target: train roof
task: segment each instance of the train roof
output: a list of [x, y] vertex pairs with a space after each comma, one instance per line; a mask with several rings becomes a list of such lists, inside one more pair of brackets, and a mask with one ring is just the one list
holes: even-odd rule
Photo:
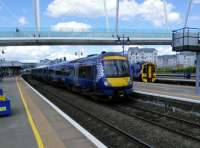
[[102, 52], [101, 54], [97, 54], [89, 55], [86, 57], [70, 61], [65, 62], [67, 61], [65, 61], [60, 63], [50, 65], [46, 65], [34, 68], [33, 69], [49, 68], [51, 68], [64, 65], [68, 64], [72, 64], [77, 62], [81, 62], [79, 63], [87, 61], [91, 61], [95, 60], [94, 61], [98, 59], [101, 59], [106, 56], [123, 56], [127, 57], [127, 55], [125, 55], [121, 52]]
[[68, 63], [82, 62], [88, 60], [93, 60], [100, 59], [106, 56], [115, 56], [113, 55], [120, 56], [127, 56], [125, 55], [124, 55], [120, 52], [103, 52], [100, 54], [89, 55], [86, 57], [82, 58], [71, 61]]

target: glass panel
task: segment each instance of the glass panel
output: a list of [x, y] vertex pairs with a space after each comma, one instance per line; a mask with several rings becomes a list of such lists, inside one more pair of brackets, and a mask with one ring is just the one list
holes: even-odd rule
[[112, 77], [125, 76], [129, 76], [129, 70], [128, 61], [120, 60], [108, 60], [103, 62], [104, 64], [103, 63], [104, 69], [104, 73], [106, 77]]

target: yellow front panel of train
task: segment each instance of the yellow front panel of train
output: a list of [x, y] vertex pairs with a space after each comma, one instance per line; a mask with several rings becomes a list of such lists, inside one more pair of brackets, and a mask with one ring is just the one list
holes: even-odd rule
[[111, 85], [109, 86], [116, 87], [123, 87], [128, 86], [130, 79], [130, 77], [121, 77], [117, 78], [107, 78], [107, 82]]
[[0, 96], [0, 101], [6, 101], [6, 100], [5, 96]]

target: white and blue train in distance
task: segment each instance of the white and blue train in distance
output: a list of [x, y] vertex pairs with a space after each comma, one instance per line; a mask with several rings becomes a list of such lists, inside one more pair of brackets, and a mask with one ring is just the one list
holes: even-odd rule
[[[91, 55], [87, 57], [67, 62], [32, 69], [31, 72], [32, 77], [38, 78], [51, 83], [59, 85], [63, 85], [69, 90], [77, 90], [84, 93], [101, 96], [107, 96], [104, 98], [114, 98], [114, 96], [122, 97], [132, 94], [133, 90], [132, 88], [133, 84], [131, 70], [128, 60], [127, 56], [122, 55], [121, 53], [107, 52], [103, 52], [98, 55]], [[103, 98], [105, 97], [100, 97]]]

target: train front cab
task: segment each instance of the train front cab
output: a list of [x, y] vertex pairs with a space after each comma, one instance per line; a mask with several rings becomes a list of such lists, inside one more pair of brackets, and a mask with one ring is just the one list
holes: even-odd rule
[[113, 55], [115, 56], [107, 56], [103, 57], [102, 63], [103, 67], [103, 71], [104, 75], [102, 80], [101, 78], [101, 85], [102, 83], [101, 91], [102, 91], [104, 95], [111, 97], [115, 96], [122, 97], [130, 94], [133, 92], [132, 87], [132, 81], [130, 73], [130, 69], [127, 57], [123, 56], [119, 56]]
[[155, 82], [156, 78], [156, 68], [155, 64], [151, 63], [144, 63], [142, 66], [142, 81], [145, 82]]

